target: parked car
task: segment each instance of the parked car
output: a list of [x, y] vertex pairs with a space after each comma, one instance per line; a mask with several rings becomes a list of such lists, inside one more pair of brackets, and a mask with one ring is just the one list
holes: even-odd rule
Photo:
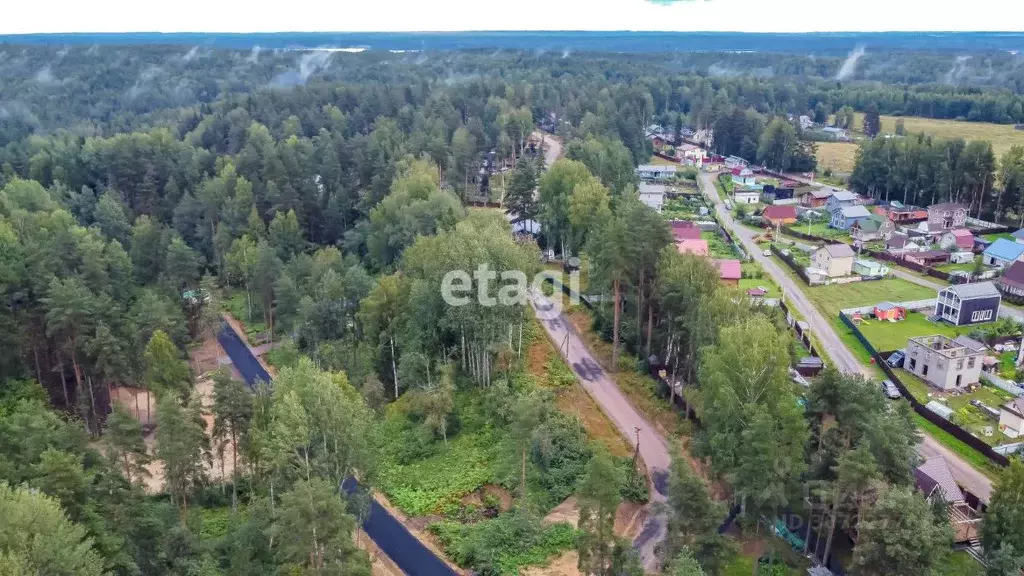
[[897, 399], [901, 397], [900, 391], [891, 380], [885, 380], [881, 382], [882, 388], [886, 396], [891, 399]]
[[895, 368], [899, 368], [902, 367], [905, 357], [905, 353], [901, 350], [897, 350], [899, 351], [894, 352], [888, 357], [887, 362], [889, 365]]
[[770, 249], [767, 249], [763, 251], [763, 256], [767, 257], [771, 257], [772, 255], [772, 253]]

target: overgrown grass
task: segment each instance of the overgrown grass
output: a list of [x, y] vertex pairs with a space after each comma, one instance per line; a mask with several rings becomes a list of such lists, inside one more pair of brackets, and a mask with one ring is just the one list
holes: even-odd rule
[[[942, 119], [937, 119], [907, 116], [899, 118], [904, 121], [906, 134], [922, 133], [945, 139], [962, 138], [966, 140], [985, 140], [991, 142], [995, 156], [999, 158], [1014, 145], [1024, 145], [1024, 131], [1016, 130], [1013, 124], [1001, 124]], [[884, 115], [881, 118], [881, 134], [894, 133], [897, 117]], [[855, 118], [854, 129], [862, 126], [863, 113], [857, 112]]]
[[245, 326], [247, 334], [255, 334], [264, 332], [268, 329], [263, 319], [262, 313], [255, 299], [252, 303], [252, 314], [250, 320], [248, 299], [245, 290], [236, 290], [226, 295], [222, 302], [223, 309], [230, 313], [233, 317]]
[[709, 231], [701, 232], [701, 238], [707, 241], [709, 249], [709, 256], [715, 259], [737, 259], [739, 255], [734, 246], [725, 239], [721, 233]]
[[819, 172], [830, 168], [833, 172], [844, 173], [852, 172], [855, 164], [855, 156], [859, 147], [857, 143], [849, 142], [816, 142], [817, 149], [816, 156]]
[[574, 546], [578, 531], [570, 523], [543, 524], [539, 518], [516, 512], [510, 512], [473, 524], [464, 524], [448, 521], [432, 523], [429, 528], [439, 539], [447, 555], [461, 566], [472, 568], [476, 573], [507, 575], [518, 574], [521, 567], [546, 564], [549, 560]]
[[965, 551], [958, 551], [952, 553], [944, 564], [940, 568], [940, 576], [983, 576], [985, 573], [985, 567], [981, 564]]
[[933, 335], [942, 335], [952, 338], [962, 335], [967, 335], [976, 330], [986, 328], [990, 323], [959, 327], [944, 322], [930, 322], [925, 314], [918, 312], [908, 312], [905, 320], [895, 322], [883, 321], [867, 317], [861, 322], [859, 329], [878, 351], [887, 351], [905, 348], [909, 338]]

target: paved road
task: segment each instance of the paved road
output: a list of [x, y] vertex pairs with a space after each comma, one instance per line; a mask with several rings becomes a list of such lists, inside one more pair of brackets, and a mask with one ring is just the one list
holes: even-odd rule
[[[533, 292], [531, 302], [538, 318], [555, 344], [584, 387], [625, 437], [634, 439], [639, 428], [640, 452], [655, 489], [650, 498], [652, 502], [666, 502], [668, 472], [671, 459], [666, 440], [656, 430], [631, 404], [612, 379], [590, 353], [582, 339], [569, 320], [560, 309], [555, 308], [550, 300], [538, 292]], [[654, 550], [656, 544], [664, 539], [666, 531], [664, 515], [652, 515], [645, 524], [641, 533], [634, 542], [647, 571], [655, 571], [658, 567], [658, 560]]]
[[[456, 576], [456, 572], [412, 535], [405, 527], [374, 499], [370, 499], [370, 511], [362, 527], [366, 533], [383, 552], [408, 576]], [[271, 381], [270, 377], [260, 364], [250, 348], [234, 330], [231, 326], [225, 323], [218, 335], [218, 340], [241, 374], [250, 388], [254, 388], [258, 380]], [[342, 486], [346, 493], [352, 493], [357, 487], [353, 479], [347, 479]]]
[[[801, 288], [781, 267], [775, 260], [764, 256], [752, 239], [757, 234], [742, 226], [738, 226], [722, 202], [714, 185], [712, 173], [700, 172], [700, 181], [703, 191], [715, 204], [715, 208], [720, 220], [744, 246], [754, 258], [772, 277], [783, 291], [787, 303], [801, 314], [838, 368], [844, 372], [871, 375], [844, 344], [832, 326], [810, 301]], [[953, 452], [928, 435], [924, 435], [917, 451], [924, 457], [941, 456], [945, 459], [955, 479], [964, 487], [987, 503], [992, 491], [992, 484], [990, 480]], [[894, 270], [895, 275], [919, 284], [932, 287], [941, 286], [916, 276]]]

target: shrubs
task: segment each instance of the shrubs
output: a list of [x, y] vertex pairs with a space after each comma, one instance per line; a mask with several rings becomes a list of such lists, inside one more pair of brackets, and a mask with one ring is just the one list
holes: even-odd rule
[[474, 524], [465, 525], [450, 521], [443, 521], [431, 524], [428, 529], [437, 536], [446, 554], [460, 566], [471, 569], [483, 576], [517, 574], [522, 566], [543, 564], [550, 558], [573, 547], [578, 532], [571, 524], [563, 523], [544, 525], [541, 519], [522, 510], [518, 509]]

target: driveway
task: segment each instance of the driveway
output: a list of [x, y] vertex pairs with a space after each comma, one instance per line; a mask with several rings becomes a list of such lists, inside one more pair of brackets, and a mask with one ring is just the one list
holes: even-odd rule
[[[756, 233], [742, 226], [737, 225], [730, 212], [726, 209], [713, 183], [714, 174], [700, 171], [699, 177], [702, 190], [715, 204], [715, 209], [722, 223], [776, 282], [782, 290], [787, 304], [798, 311], [806, 321], [839, 370], [848, 373], [859, 373], [872, 377], [842, 341], [833, 327], [805, 295], [801, 287], [774, 259], [763, 256], [762, 252], [752, 240]], [[990, 480], [953, 452], [929, 436], [922, 433], [922, 441], [917, 450], [924, 457], [941, 456], [945, 459], [956, 481], [983, 501], [988, 503], [992, 490], [992, 484]], [[941, 285], [908, 273], [893, 269], [895, 275], [921, 285], [937, 288]], [[1013, 310], [1013, 315], [1021, 315], [1019, 311]]]
[[[646, 466], [654, 488], [650, 496], [651, 502], [666, 502], [668, 472], [671, 460], [666, 440], [655, 429], [631, 404], [614, 381], [590, 353], [584, 342], [567, 317], [549, 299], [538, 292], [531, 292], [531, 303], [538, 318], [556, 347], [578, 378], [582, 386], [601, 407], [623, 436], [633, 439], [639, 434], [640, 454]], [[650, 572], [658, 569], [658, 559], [653, 548], [666, 536], [666, 526], [664, 514], [656, 514], [648, 519], [634, 544], [639, 551], [644, 567]]]

